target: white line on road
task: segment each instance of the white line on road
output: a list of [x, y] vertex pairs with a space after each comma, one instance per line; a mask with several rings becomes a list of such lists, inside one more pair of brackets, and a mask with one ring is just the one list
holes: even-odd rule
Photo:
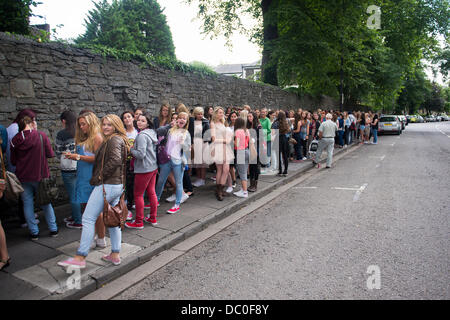
[[358, 201], [360, 196], [365, 189], [367, 187], [368, 183], [365, 183], [355, 194], [353, 199], [353, 203], [354, 202]]
[[360, 188], [354, 188], [338, 187], [333, 187], [330, 189], [341, 190], [356, 191], [360, 190]]
[[316, 189], [319, 187], [294, 187], [294, 189]]
[[435, 128], [443, 134], [447, 136], [449, 139], [450, 137], [450, 135], [448, 135], [443, 131], [436, 126], [438, 125], [435, 125]]
[[391, 144], [391, 146], [395, 146], [395, 142]]
[[370, 158], [376, 159], [380, 159], [380, 161], [383, 161], [386, 156], [387, 155], [382, 155], [384, 156], [379, 157], [381, 156], [370, 156]]

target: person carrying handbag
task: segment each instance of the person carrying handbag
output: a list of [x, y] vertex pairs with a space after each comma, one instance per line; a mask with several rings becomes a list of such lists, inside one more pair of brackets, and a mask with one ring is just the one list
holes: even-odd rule
[[[35, 241], [39, 240], [39, 230], [34, 212], [34, 196], [38, 191], [41, 180], [49, 178], [50, 174], [47, 159], [55, 156], [48, 137], [43, 132], [36, 130], [36, 120], [26, 116], [19, 121], [19, 132], [11, 141], [11, 162], [16, 168], [16, 176], [20, 181], [24, 190], [21, 196], [24, 206], [25, 217], [30, 233], [30, 240]], [[53, 208], [51, 203], [47, 203], [40, 205], [45, 215], [51, 237], [56, 237], [59, 233]]]
[[[94, 187], [87, 204], [82, 220], [83, 228], [79, 247], [75, 257], [57, 263], [61, 267], [86, 268], [86, 258], [89, 252], [91, 244], [94, 238], [96, 221], [102, 211], [104, 211], [105, 206], [115, 207], [123, 197], [124, 191], [124, 177], [125, 173], [124, 166], [130, 147], [124, 126], [120, 118], [112, 113], [102, 118], [101, 122], [101, 126], [104, 142], [96, 152], [91, 183]], [[118, 265], [121, 263], [120, 254], [122, 235], [121, 226], [109, 227], [109, 232], [111, 240], [111, 254], [102, 257], [102, 260]], [[126, 206], [122, 200], [124, 208], [122, 208], [126, 213]], [[127, 218], [124, 216], [123, 221]]]

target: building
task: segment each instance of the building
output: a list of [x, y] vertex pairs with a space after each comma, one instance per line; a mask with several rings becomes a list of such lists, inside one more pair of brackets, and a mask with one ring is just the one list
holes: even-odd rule
[[257, 61], [253, 63], [243, 64], [228, 64], [220, 65], [214, 68], [214, 71], [220, 74], [231, 76], [235, 76], [239, 78], [245, 79], [258, 80], [260, 79], [261, 65], [261, 61]]

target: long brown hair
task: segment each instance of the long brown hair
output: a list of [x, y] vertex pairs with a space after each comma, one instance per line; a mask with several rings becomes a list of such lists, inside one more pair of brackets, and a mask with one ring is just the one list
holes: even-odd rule
[[286, 115], [285, 112], [279, 112], [277, 118], [279, 125], [279, 130], [280, 134], [285, 134], [289, 132], [290, 130], [289, 126], [286, 119]]
[[164, 103], [160, 108], [159, 115], [158, 119], [161, 126], [161, 124], [163, 119], [164, 119], [162, 115], [163, 108], [167, 108], [168, 110], [168, 114], [167, 121], [164, 122], [165, 125], [171, 122], [172, 121], [172, 117], [173, 111], [171, 107], [168, 103]]

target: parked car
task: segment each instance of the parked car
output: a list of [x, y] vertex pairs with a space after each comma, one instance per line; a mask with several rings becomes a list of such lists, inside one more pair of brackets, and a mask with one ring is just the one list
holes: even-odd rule
[[436, 122], [437, 120], [435, 116], [433, 115], [429, 115], [425, 117], [425, 122]]
[[410, 123], [416, 123], [420, 122], [418, 121], [418, 117], [417, 115], [414, 115], [410, 116]]
[[425, 121], [423, 117], [419, 115], [416, 116], [417, 120], [416, 122], [420, 123], [424, 123]]
[[402, 130], [404, 130], [406, 126], [407, 121], [405, 116], [401, 115], [397, 115], [397, 116], [401, 122], [402, 124]]
[[445, 114], [442, 114], [441, 117], [441, 121], [449, 121], [449, 117]]
[[379, 134], [390, 133], [394, 133], [398, 135], [402, 134], [402, 123], [398, 116], [394, 115], [383, 115], [379, 120], [378, 132]]
[[414, 116], [408, 115], [406, 116], [407, 120], [407, 124], [409, 124], [411, 122], [411, 118]]

